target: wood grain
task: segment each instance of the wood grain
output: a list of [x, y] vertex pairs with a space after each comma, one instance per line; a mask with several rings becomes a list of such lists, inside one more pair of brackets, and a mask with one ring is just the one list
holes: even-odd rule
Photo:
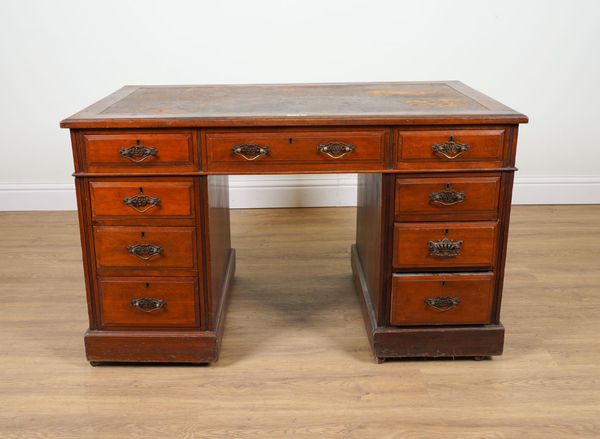
[[[103, 328], [143, 328], [186, 327], [199, 327], [200, 306], [198, 302], [196, 288], [197, 280], [193, 278], [172, 278], [162, 277], [152, 278], [148, 277], [136, 278], [114, 277], [116, 278], [99, 278], [98, 283], [98, 288], [100, 307], [100, 320]], [[134, 307], [132, 301], [136, 299], [151, 299], [164, 301], [164, 305], [159, 309], [149, 311]]]
[[[432, 176], [417, 178], [397, 178], [396, 183], [395, 210], [395, 221], [427, 221], [464, 219], [475, 220], [496, 219], [500, 189], [500, 174], [478, 175], [464, 174], [456, 176]], [[449, 201], [435, 201], [434, 195], [443, 195], [449, 193], [459, 197]]]
[[599, 436], [600, 350], [598, 309], [600, 305], [600, 206], [513, 207], [503, 303], [503, 321], [507, 328], [505, 354], [490, 361], [390, 361], [380, 365], [373, 363], [349, 266], [349, 248], [354, 239], [355, 210], [351, 208], [254, 210], [232, 211], [233, 244], [238, 250], [238, 269], [227, 319], [220, 361], [208, 367], [178, 367], [128, 366], [91, 368], [85, 359], [81, 334], [88, 326], [76, 212], [0, 213], [0, 438], [198, 438], [202, 437], [387, 438], [469, 439], [482, 438], [591, 438]]
[[[121, 219], [122, 217], [137, 218], [151, 217], [166, 218], [194, 218], [195, 195], [193, 185], [193, 180], [189, 178], [178, 181], [174, 178], [162, 180], [130, 179], [124, 180], [90, 180], [91, 211], [93, 220], [112, 218]], [[126, 203], [127, 198], [141, 197], [152, 197], [155, 204], [148, 204], [137, 207]]]
[[[414, 130], [406, 131], [402, 129], [397, 132], [397, 161], [396, 168], [401, 169], [422, 169], [426, 167], [438, 169], [492, 168], [501, 166], [505, 155], [505, 128], [496, 129], [464, 130], [455, 128], [450, 130], [446, 129], [438, 130]], [[445, 143], [451, 140], [465, 145], [468, 149], [460, 153], [450, 154], [450, 158], [434, 151], [432, 146]]]
[[[227, 130], [220, 131], [207, 130], [204, 135], [204, 149], [206, 153], [206, 170], [211, 171], [229, 171], [237, 168], [250, 172], [276, 172], [282, 170], [292, 170], [331, 169], [333, 173], [338, 169], [352, 169], [357, 172], [364, 169], [371, 170], [384, 169], [384, 154], [388, 141], [388, 131], [384, 129], [332, 131], [323, 129], [319, 130], [310, 129], [306, 130], [293, 129], [289, 130], [249, 131]], [[337, 154], [332, 157], [319, 151], [320, 146], [338, 142], [353, 147], [352, 151], [342, 156]], [[239, 145], [257, 145], [269, 152], [260, 156], [245, 158], [231, 151]]]
[[[197, 170], [197, 138], [195, 130], [148, 130], [96, 131], [90, 131], [80, 134], [82, 148], [81, 157], [81, 169], [90, 172], [123, 172], [132, 173], [155, 172], [181, 172]], [[137, 146], [137, 145], [155, 149], [155, 154], [147, 157], [134, 157], [134, 161], [121, 155], [121, 150]]]
[[[494, 288], [494, 278], [493, 273], [461, 273], [457, 274], [421, 274], [395, 275], [393, 281], [390, 323], [397, 326], [412, 325], [474, 324], [489, 324], [491, 319], [490, 315]], [[427, 305], [426, 300], [438, 297], [452, 298], [458, 300], [455, 306], [437, 308]]]
[[[457, 268], [493, 267], [495, 262], [495, 256], [497, 232], [497, 222], [439, 222], [437, 223], [395, 223], [394, 228], [394, 246], [393, 265], [395, 269], [412, 271], [420, 269], [430, 269], [435, 270]], [[430, 242], [439, 243], [446, 239], [461, 245], [457, 255], [452, 257], [440, 257], [433, 254], [429, 247]]]
[[[96, 263], [98, 269], [133, 268], [143, 268], [147, 274], [153, 269], [166, 268], [196, 269], [195, 253], [196, 245], [195, 229], [191, 227], [156, 227], [98, 226], [93, 227], [95, 243]], [[142, 258], [128, 251], [128, 247], [136, 245], [151, 246], [160, 246], [161, 252], [157, 254]]]

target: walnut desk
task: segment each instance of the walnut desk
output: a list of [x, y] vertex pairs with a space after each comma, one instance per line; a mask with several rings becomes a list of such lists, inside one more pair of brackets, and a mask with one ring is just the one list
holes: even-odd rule
[[505, 331], [499, 320], [518, 127], [527, 117], [456, 81], [442, 82], [278, 85], [186, 86], [127, 86], [60, 123], [71, 132], [90, 327], [84, 339], [89, 362], [213, 362], [218, 359], [227, 299], [235, 268], [235, 252], [231, 249], [228, 198], [228, 174], [359, 173], [356, 242], [352, 247], [351, 264], [370, 342], [376, 358], [501, 355]]

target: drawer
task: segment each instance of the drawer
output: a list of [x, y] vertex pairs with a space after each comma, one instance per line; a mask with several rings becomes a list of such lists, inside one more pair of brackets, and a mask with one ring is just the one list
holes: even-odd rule
[[491, 310], [494, 293], [494, 275], [490, 273], [473, 273], [469, 274], [428, 274], [394, 275], [392, 287], [390, 324], [399, 326], [408, 325], [479, 324], [486, 324], [491, 322]]
[[106, 327], [199, 327], [199, 308], [196, 289], [196, 280], [192, 278], [150, 278], [100, 278], [98, 284], [101, 326]]
[[125, 172], [129, 173], [198, 171], [198, 167], [196, 158], [197, 154], [195, 150], [197, 145], [195, 131], [189, 130], [160, 130], [162, 131], [88, 132], [81, 134], [82, 155], [84, 172]]
[[396, 223], [394, 229], [394, 241], [393, 264], [396, 269], [408, 269], [421, 268], [434, 269], [466, 267], [494, 267], [495, 258], [497, 226], [497, 222], [453, 222], [451, 223]]
[[130, 181], [114, 180], [90, 181], [91, 212], [94, 219], [105, 217], [146, 217], [169, 218], [192, 218], [194, 214], [194, 198], [193, 181], [191, 178], [183, 181], [148, 181], [144, 180]]
[[94, 226], [94, 238], [97, 268], [178, 268], [191, 269], [196, 267], [195, 260], [196, 239], [194, 227], [134, 227], [112, 226]]
[[383, 169], [386, 138], [386, 130], [380, 129], [366, 130], [330, 131], [213, 131], [207, 131], [205, 140], [207, 157], [207, 166], [209, 170], [225, 170], [234, 168], [249, 172], [253, 169], [307, 170], [312, 169]]
[[401, 130], [397, 131], [396, 142], [397, 158], [396, 169], [417, 169], [421, 168], [434, 169], [451, 169], [488, 168], [501, 167], [504, 161], [505, 139], [505, 129], [473, 129], [471, 130], [415, 130], [407, 131]]
[[440, 220], [453, 219], [496, 219], [500, 192], [500, 175], [492, 176], [440, 177], [406, 178], [398, 177], [396, 181], [395, 210], [396, 221]]

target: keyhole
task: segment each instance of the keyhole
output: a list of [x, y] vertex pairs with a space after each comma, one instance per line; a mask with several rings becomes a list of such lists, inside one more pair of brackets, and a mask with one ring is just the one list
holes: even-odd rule
[[145, 287], [148, 288], [150, 287], [150, 284], [149, 283], [145, 283]]
[[451, 185], [452, 184], [448, 183], [446, 185], [446, 189], [450, 189]]
[[140, 145], [140, 140], [138, 139], [136, 139], [136, 145]]
[[145, 237], [145, 232], [142, 231], [140, 234], [142, 239], [143, 238]]
[[444, 279], [441, 283], [441, 286], [444, 287], [446, 286], [446, 282]]
[[445, 229], [444, 231], [445, 235], [448, 235], [449, 229]]
[[293, 140], [294, 139], [290, 138], [288, 140], [289, 144], [292, 144]]
[[139, 187], [139, 192], [141, 193], [145, 192], [144, 191], [143, 187]]

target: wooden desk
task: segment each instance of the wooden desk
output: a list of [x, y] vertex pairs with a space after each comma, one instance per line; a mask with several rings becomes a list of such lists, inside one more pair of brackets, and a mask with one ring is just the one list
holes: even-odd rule
[[87, 358], [92, 362], [213, 362], [218, 359], [228, 293], [234, 275], [235, 253], [230, 244], [228, 193], [228, 174], [336, 173], [345, 172], [359, 173], [356, 245], [352, 246], [352, 267], [369, 337], [376, 358], [501, 355], [505, 331], [499, 320], [518, 126], [528, 118], [458, 82], [342, 84], [193, 86], [127, 86], [60, 123], [71, 131], [90, 326], [85, 336]]

